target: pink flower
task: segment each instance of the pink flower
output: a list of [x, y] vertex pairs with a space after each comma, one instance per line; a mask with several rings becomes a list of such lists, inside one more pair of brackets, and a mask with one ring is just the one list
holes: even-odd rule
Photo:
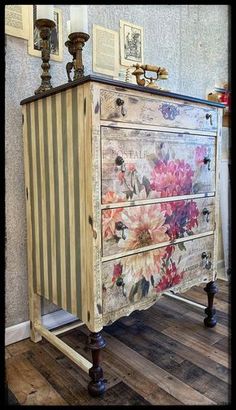
[[130, 275], [134, 278], [135, 282], [137, 282], [144, 277], [147, 281], [151, 281], [151, 277], [159, 273], [161, 266], [162, 259], [165, 253], [165, 249], [161, 248], [150, 252], [143, 252], [132, 255], [124, 259], [123, 268], [125, 273]]
[[122, 213], [123, 208], [117, 208], [113, 209], [108, 209], [103, 211], [102, 214], [102, 221], [103, 235], [103, 239], [106, 240], [112, 239], [115, 235], [116, 227], [115, 228], [116, 222], [120, 222], [121, 216], [121, 211]]
[[119, 264], [115, 264], [114, 267], [113, 271], [112, 282], [114, 282], [118, 279], [117, 278], [121, 276], [122, 272], [122, 267], [121, 263], [117, 263]]
[[103, 194], [102, 201], [103, 204], [110, 203], [122, 202], [123, 200], [122, 198], [118, 196], [115, 192], [112, 191], [108, 191], [104, 196]]
[[194, 173], [189, 164], [182, 160], [168, 161], [166, 162], [159, 160], [153, 170], [151, 176], [150, 185], [152, 190], [156, 191], [158, 193], [157, 197], [163, 197], [176, 196], [181, 195], [190, 194], [192, 189], [192, 178]]
[[157, 285], [155, 285], [155, 288], [156, 292], [159, 292], [169, 288], [178, 284], [182, 280], [183, 276], [183, 272], [179, 273], [177, 271], [176, 263], [170, 260], [168, 265], [168, 269], [166, 266], [165, 269], [165, 273], [161, 278], [161, 279]]
[[195, 153], [195, 161], [198, 166], [204, 164], [203, 161], [205, 156], [206, 158], [207, 154], [207, 147], [205, 146], [198, 146], [197, 148], [196, 146]]
[[165, 225], [165, 221], [164, 212], [161, 211], [161, 204], [155, 204], [153, 205], [149, 205], [142, 207], [143, 206], [138, 207], [126, 208], [122, 215], [122, 221], [128, 228], [127, 235], [128, 233], [128, 238], [119, 242], [119, 245], [124, 251], [141, 248], [147, 246], [170, 240], [169, 239], [166, 233], [169, 225]]

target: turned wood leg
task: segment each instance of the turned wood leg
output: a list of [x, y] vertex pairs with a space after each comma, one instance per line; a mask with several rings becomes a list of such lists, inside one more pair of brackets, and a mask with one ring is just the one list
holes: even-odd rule
[[92, 380], [90, 381], [88, 385], [88, 389], [89, 393], [93, 396], [98, 396], [102, 395], [105, 391], [105, 383], [103, 377], [103, 371], [101, 365], [100, 367], [101, 355], [101, 349], [105, 347], [106, 343], [102, 336], [100, 332], [96, 333], [91, 333], [89, 337], [89, 341], [87, 345], [88, 348], [91, 349], [93, 366], [89, 370], [89, 376], [90, 376]]
[[207, 293], [208, 299], [208, 306], [205, 310], [205, 312], [207, 315], [208, 316], [204, 319], [204, 323], [206, 327], [213, 327], [215, 326], [217, 322], [216, 317], [216, 311], [213, 307], [214, 296], [218, 291], [218, 289], [216, 283], [213, 281], [212, 281], [208, 283], [204, 289]]

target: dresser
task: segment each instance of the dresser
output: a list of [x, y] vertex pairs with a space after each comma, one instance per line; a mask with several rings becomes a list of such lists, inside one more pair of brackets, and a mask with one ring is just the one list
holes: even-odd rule
[[[43, 336], [91, 375], [88, 391], [94, 395], [103, 394], [105, 389], [99, 351], [106, 345], [101, 332], [103, 327], [136, 310], [146, 309], [156, 302], [164, 291], [182, 292], [195, 285], [205, 282], [208, 303], [204, 323], [211, 328], [217, 323], [212, 299], [217, 291], [216, 283], [217, 241], [219, 209], [219, 167], [223, 104], [93, 76], [87, 77], [55, 88], [46, 93], [22, 100], [25, 173], [25, 189], [27, 218], [29, 297], [31, 329], [31, 339], [36, 342]], [[93, 351], [91, 363], [76, 352], [43, 326], [41, 320], [40, 295], [79, 318], [89, 329], [88, 347]]]

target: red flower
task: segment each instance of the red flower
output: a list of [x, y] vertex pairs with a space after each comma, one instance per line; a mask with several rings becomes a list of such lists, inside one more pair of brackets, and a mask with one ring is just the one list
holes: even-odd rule
[[122, 263], [117, 263], [119, 264], [114, 265], [113, 273], [112, 282], [115, 282], [117, 278], [121, 276], [122, 272], [122, 268], [123, 268], [121, 264]]

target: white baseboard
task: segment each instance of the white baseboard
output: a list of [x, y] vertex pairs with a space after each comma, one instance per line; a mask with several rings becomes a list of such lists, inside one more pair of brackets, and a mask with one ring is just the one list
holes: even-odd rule
[[[78, 318], [67, 312], [63, 310], [60, 310], [55, 312], [47, 314], [42, 316], [42, 324], [48, 329], [52, 329], [72, 322], [79, 319]], [[26, 321], [10, 327], [5, 329], [5, 346], [9, 345], [30, 337], [30, 321]]]

